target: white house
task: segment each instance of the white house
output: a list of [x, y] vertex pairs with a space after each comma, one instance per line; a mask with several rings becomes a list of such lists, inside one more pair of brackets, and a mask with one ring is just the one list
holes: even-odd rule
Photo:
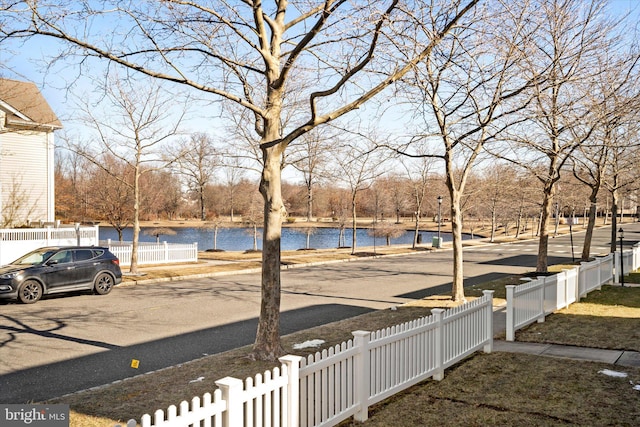
[[62, 127], [60, 122], [34, 83], [4, 79], [0, 79], [0, 228], [17, 227], [30, 221], [41, 221], [51, 222], [55, 221], [54, 184], [54, 131]]

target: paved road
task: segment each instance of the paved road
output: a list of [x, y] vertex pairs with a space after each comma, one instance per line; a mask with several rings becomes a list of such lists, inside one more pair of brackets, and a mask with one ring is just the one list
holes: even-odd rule
[[[46, 299], [34, 305], [0, 304], [0, 403], [21, 403], [46, 399], [162, 368], [252, 343], [255, 335], [260, 294], [259, 274], [240, 275], [128, 287], [118, 287], [108, 296], [81, 295]], [[451, 251], [442, 251], [293, 269], [283, 272], [282, 333], [285, 334], [451, 290]], [[465, 249], [465, 282], [468, 286], [508, 274], [528, 271], [535, 266], [537, 243], [533, 241], [504, 245], [490, 245]], [[567, 236], [551, 239], [549, 253], [552, 263], [571, 261], [570, 240]], [[606, 251], [609, 228], [598, 230], [592, 251], [595, 255]], [[640, 224], [628, 226], [627, 239], [638, 241], [631, 229], [640, 230]], [[582, 233], [575, 233], [576, 254], [580, 253]], [[141, 360], [138, 370], [131, 368], [131, 359]]]

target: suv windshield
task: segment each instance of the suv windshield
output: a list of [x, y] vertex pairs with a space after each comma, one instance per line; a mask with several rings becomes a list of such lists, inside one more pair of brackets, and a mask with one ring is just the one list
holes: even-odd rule
[[15, 265], [38, 265], [43, 263], [49, 259], [57, 251], [53, 250], [37, 250], [39, 251], [34, 251], [23, 256], [10, 264]]

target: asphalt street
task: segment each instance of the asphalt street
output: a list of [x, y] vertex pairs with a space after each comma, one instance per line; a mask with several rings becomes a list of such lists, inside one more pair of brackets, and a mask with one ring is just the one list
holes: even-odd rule
[[[108, 296], [78, 295], [45, 299], [33, 305], [0, 303], [0, 391], [0, 403], [37, 402], [171, 366], [252, 343], [255, 336], [260, 299], [260, 274], [241, 274], [237, 275], [117, 288]], [[449, 292], [451, 285], [451, 250], [446, 250], [297, 268], [282, 272], [282, 335], [432, 295]], [[537, 240], [509, 244], [473, 246], [465, 249], [465, 287], [510, 274], [530, 271], [536, 262]], [[561, 236], [550, 240], [549, 249], [550, 264], [572, 261], [571, 236]], [[596, 230], [591, 254], [608, 254], [609, 227]], [[624, 224], [627, 244], [640, 240], [640, 223]], [[573, 239], [575, 256], [580, 257], [583, 235], [581, 227], [576, 227]], [[138, 368], [130, 367], [133, 359], [140, 360]]]

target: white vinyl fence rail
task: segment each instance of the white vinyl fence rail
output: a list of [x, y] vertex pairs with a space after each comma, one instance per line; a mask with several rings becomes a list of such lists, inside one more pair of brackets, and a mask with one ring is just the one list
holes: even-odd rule
[[[143, 265], [171, 263], [197, 262], [198, 258], [198, 247], [197, 242], [190, 244], [176, 244], [164, 242], [158, 243], [152, 243], [140, 242], [138, 245], [138, 265]], [[110, 240], [103, 243], [112, 253], [118, 257], [121, 265], [130, 265], [133, 246], [131, 242], [114, 242]]]
[[507, 297], [506, 330], [506, 338], [509, 342], [514, 340], [516, 331], [536, 321], [540, 323], [544, 321], [546, 316], [556, 310], [566, 307], [596, 289], [600, 289], [602, 285], [614, 281], [619, 282], [620, 270], [620, 260], [622, 259], [624, 272], [628, 273], [640, 268], [640, 244], [635, 244], [633, 248], [622, 252], [622, 258], [619, 251], [589, 262], [583, 262], [577, 267], [551, 276], [541, 277], [520, 286], [510, 285], [506, 286]]
[[[145, 414], [141, 420], [141, 427], [175, 427], [182, 426], [247, 427], [260, 426], [283, 427], [308, 427], [333, 426], [350, 417], [363, 421], [367, 419], [369, 406], [428, 378], [443, 379], [445, 369], [477, 351], [492, 352], [493, 328], [492, 319], [493, 291], [484, 291], [484, 296], [462, 306], [450, 310], [434, 309], [431, 316], [375, 332], [354, 331], [354, 339], [305, 358], [289, 355], [279, 359], [282, 366], [243, 381], [229, 377], [216, 381], [218, 388], [213, 394], [207, 393], [202, 398], [196, 397], [189, 402], [184, 401], [177, 407], [173, 405], [166, 411], [157, 410], [152, 417]], [[127, 427], [136, 426], [136, 420], [129, 420]]]
[[81, 245], [94, 246], [99, 244], [99, 226], [72, 226], [14, 229], [0, 229], [0, 265], [5, 265], [15, 260], [25, 254], [40, 247], [51, 246], [66, 246]]
[[613, 281], [614, 262], [614, 258], [610, 253], [608, 256], [596, 258], [595, 260], [588, 262], [581, 262], [579, 269], [579, 279], [578, 283], [579, 289], [577, 297], [579, 299], [584, 297], [590, 292], [597, 289], [600, 289], [603, 284]]

